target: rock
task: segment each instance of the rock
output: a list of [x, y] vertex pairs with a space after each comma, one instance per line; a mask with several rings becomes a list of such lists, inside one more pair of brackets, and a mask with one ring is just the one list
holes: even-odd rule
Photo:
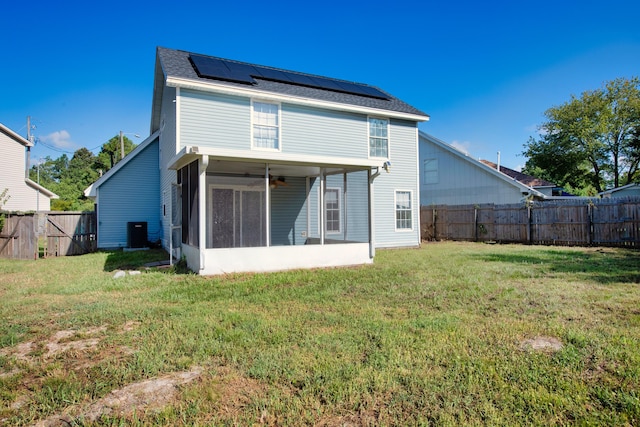
[[140, 271], [134, 270], [133, 271], [129, 271], [129, 275], [140, 275], [141, 273]]
[[113, 277], [115, 279], [121, 278], [126, 276], [126, 272], [125, 272], [121, 270], [117, 270]]

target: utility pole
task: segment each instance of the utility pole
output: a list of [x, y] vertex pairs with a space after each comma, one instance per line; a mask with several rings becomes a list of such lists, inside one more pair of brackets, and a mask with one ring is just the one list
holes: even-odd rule
[[[30, 146], [27, 146], [26, 153], [26, 159], [25, 178], [29, 178], [30, 158]], [[31, 129], [31, 123], [30, 116], [27, 116], [27, 139], [31, 144], [32, 142]]]
[[121, 155], [121, 160], [123, 159], [125, 155], [124, 152], [124, 147], [123, 132], [124, 131], [120, 130], [119, 137], [120, 137]]

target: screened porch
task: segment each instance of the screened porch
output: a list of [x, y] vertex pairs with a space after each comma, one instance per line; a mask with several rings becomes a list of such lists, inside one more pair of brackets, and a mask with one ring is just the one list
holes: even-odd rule
[[[180, 231], [180, 248], [190, 268], [202, 274], [217, 274], [241, 271], [271, 271], [295, 268], [307, 268], [372, 263], [371, 226], [370, 167], [359, 165], [322, 165], [290, 164], [223, 160], [201, 156], [177, 170], [178, 184], [181, 195], [181, 224], [172, 224], [172, 229]], [[177, 240], [177, 234], [172, 232], [172, 239]]]

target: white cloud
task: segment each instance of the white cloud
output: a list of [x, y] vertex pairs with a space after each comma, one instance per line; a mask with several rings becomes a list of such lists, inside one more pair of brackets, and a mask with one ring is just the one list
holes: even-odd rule
[[60, 130], [62, 131], [57, 131], [45, 136], [41, 137], [41, 140], [46, 143], [53, 145], [55, 148], [66, 149], [72, 148], [76, 145], [71, 141], [71, 135], [65, 130]]
[[452, 141], [451, 146], [465, 154], [469, 155], [470, 153], [469, 149], [471, 145], [471, 143], [467, 141], [463, 142], [457, 141]]

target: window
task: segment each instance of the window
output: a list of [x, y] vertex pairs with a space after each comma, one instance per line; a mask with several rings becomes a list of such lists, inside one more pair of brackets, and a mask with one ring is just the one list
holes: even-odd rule
[[389, 121], [385, 119], [373, 118], [369, 118], [369, 157], [375, 157], [388, 158], [388, 129]]
[[280, 150], [279, 139], [279, 105], [262, 102], [253, 102], [252, 106], [253, 138], [253, 147], [255, 148]]
[[425, 159], [423, 163], [423, 184], [436, 184], [439, 182], [438, 177], [438, 159]]
[[412, 210], [411, 191], [396, 191], [395, 195], [396, 203], [396, 230], [412, 230]]
[[325, 206], [326, 228], [326, 233], [340, 233], [340, 190], [337, 188], [327, 188], [325, 194]]

